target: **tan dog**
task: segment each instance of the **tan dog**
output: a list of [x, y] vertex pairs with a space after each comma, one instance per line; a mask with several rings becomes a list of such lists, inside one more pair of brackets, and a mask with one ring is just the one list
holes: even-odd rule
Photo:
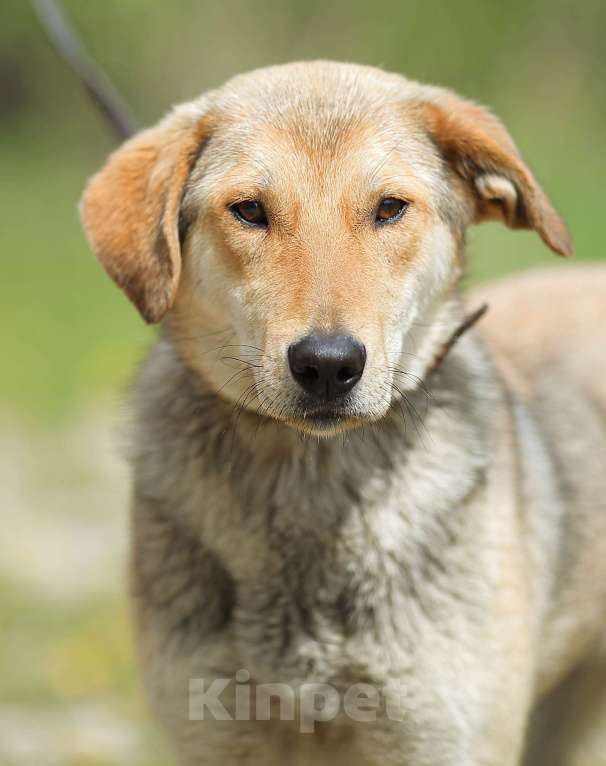
[[[366, 67], [318, 62], [258, 70], [171, 112], [160, 124], [125, 143], [91, 181], [81, 202], [84, 224], [97, 257], [149, 322], [163, 321], [163, 336], [143, 367], [135, 391], [131, 453], [134, 475], [132, 578], [139, 646], [149, 698], [185, 764], [331, 764], [433, 766], [600, 763], [598, 723], [603, 687], [596, 683], [606, 610], [606, 431], [605, 268], [567, 269], [503, 283], [488, 294], [492, 307], [482, 327], [486, 342], [470, 331], [444, 356], [444, 348], [465, 317], [457, 288], [464, 266], [465, 231], [471, 223], [492, 219], [535, 231], [559, 255], [572, 252], [570, 236], [497, 118], [448, 92]], [[581, 694], [591, 701], [591, 715], [581, 715]], [[574, 721], [566, 711], [567, 698], [577, 705]]]

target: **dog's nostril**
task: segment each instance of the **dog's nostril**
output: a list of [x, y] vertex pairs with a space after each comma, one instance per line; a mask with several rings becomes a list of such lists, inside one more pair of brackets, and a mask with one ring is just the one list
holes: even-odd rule
[[310, 394], [325, 401], [345, 395], [355, 386], [362, 376], [366, 359], [366, 352], [363, 345], [350, 336], [333, 334], [310, 334], [288, 348], [288, 358], [292, 376], [302, 388]]
[[337, 376], [337, 380], [345, 383], [353, 378], [359, 374], [356, 370], [350, 367], [343, 367], [338, 371]]
[[298, 373], [301, 377], [305, 377], [307, 379], [311, 381], [317, 380], [320, 376], [318, 370], [314, 367], [306, 366]]

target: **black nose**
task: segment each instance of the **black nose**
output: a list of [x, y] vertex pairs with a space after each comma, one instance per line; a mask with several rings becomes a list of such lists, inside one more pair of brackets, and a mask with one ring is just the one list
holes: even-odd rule
[[333, 400], [349, 392], [361, 378], [367, 357], [365, 347], [351, 336], [336, 334], [313, 334], [306, 336], [289, 347], [288, 354], [290, 369], [294, 378], [305, 391], [317, 398], [327, 401]]

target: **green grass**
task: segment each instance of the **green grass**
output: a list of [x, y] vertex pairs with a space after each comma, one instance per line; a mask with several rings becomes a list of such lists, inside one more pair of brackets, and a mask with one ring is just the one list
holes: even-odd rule
[[100, 391], [119, 389], [128, 377], [134, 359], [153, 335], [106, 277], [90, 252], [80, 228], [76, 206], [87, 173], [93, 170], [95, 162], [85, 161], [81, 152], [68, 152], [59, 139], [52, 144], [48, 138], [31, 131], [18, 148], [1, 143], [0, 158], [5, 182], [0, 187], [0, 208], [7, 223], [0, 232], [3, 296], [0, 302], [0, 341], [5, 362], [0, 380], [0, 405], [8, 403], [22, 415], [35, 420], [55, 417], [66, 413]]

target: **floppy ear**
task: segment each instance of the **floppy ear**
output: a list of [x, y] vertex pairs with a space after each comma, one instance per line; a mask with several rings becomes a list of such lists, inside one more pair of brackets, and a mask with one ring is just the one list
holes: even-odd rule
[[179, 234], [179, 210], [185, 185], [207, 134], [207, 119], [183, 110], [177, 110], [154, 127], [138, 134], [124, 144], [110, 156], [105, 166], [89, 181], [80, 203], [81, 218], [92, 248], [107, 272], [125, 292], [147, 322], [154, 323], [160, 320], [173, 303], [180, 275], [181, 261]]
[[474, 222], [495, 219], [501, 220], [511, 227], [534, 229], [554, 252], [566, 256], [573, 253], [573, 245], [569, 232], [522, 158], [507, 131], [500, 121], [485, 109], [447, 92], [443, 92], [434, 100], [426, 102], [422, 106], [428, 131], [444, 157], [464, 184], [468, 196], [471, 200]]

